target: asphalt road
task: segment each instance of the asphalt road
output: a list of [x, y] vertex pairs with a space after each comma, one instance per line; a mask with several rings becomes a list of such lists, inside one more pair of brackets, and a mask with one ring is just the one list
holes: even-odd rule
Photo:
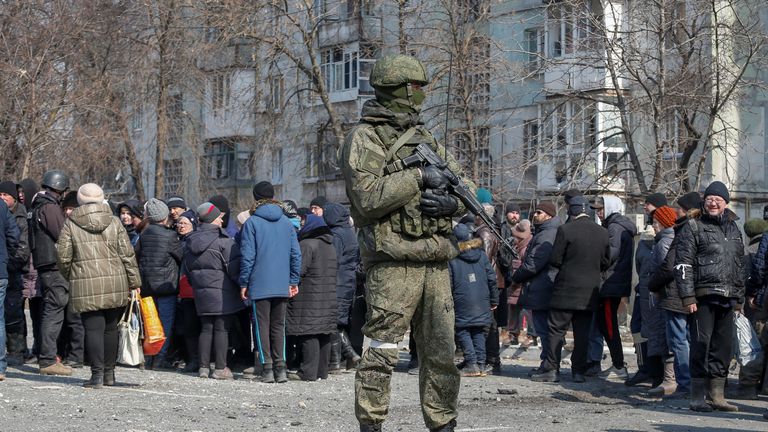
[[[73, 377], [44, 377], [37, 374], [36, 366], [30, 365], [19, 369], [9, 368], [7, 381], [0, 383], [0, 431], [229, 431], [357, 431], [353, 407], [353, 373], [335, 375], [324, 381], [270, 384], [241, 380], [223, 382], [170, 372], [143, 371], [127, 368], [117, 369], [118, 386], [101, 390], [86, 390], [80, 385], [89, 375], [88, 369], [78, 369]], [[645, 397], [643, 389], [627, 388], [622, 384], [593, 379], [584, 384], [571, 384], [566, 364], [562, 383], [555, 384], [530, 382], [525, 373], [537, 363], [538, 350], [506, 349], [502, 376], [490, 376], [483, 378], [462, 378], [459, 405], [458, 431], [616, 431], [705, 432], [768, 431], [768, 422], [761, 417], [768, 406], [768, 399], [736, 402], [742, 412], [703, 414], [688, 411], [688, 400], [662, 400]], [[390, 413], [384, 431], [424, 431], [418, 398], [418, 377], [405, 373], [406, 357], [405, 352], [394, 378]]]

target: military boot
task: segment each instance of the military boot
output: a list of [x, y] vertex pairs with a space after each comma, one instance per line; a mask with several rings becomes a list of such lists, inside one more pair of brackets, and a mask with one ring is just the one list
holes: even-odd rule
[[341, 366], [342, 354], [341, 347], [341, 341], [338, 333], [331, 334], [330, 361], [329, 360], [328, 374], [338, 374], [342, 373]]
[[691, 397], [690, 408], [692, 411], [703, 412], [712, 412], [713, 408], [706, 402], [707, 379], [703, 378], [692, 378], [691, 383]]
[[710, 404], [712, 408], [719, 411], [734, 412], [738, 412], [738, 407], [730, 404], [724, 399], [725, 378], [711, 378], [709, 381], [709, 396], [711, 400]]
[[362, 424], [361, 422], [360, 427], [360, 432], [381, 432], [382, 430], [382, 426], [380, 423], [374, 424]]
[[454, 432], [456, 427], [457, 423], [455, 419], [454, 419], [442, 426], [435, 428], [430, 429], [430, 432]]

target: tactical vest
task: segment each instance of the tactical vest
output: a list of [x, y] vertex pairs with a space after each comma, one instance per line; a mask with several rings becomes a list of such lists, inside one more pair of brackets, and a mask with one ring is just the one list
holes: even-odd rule
[[28, 220], [29, 224], [30, 236], [29, 236], [34, 268], [38, 270], [55, 269], [57, 264], [56, 242], [41, 222], [41, 211], [45, 205], [52, 205], [59, 206], [55, 199], [46, 194], [39, 194], [35, 196], [30, 212], [31, 218]]
[[[404, 206], [384, 217], [390, 222], [392, 232], [406, 235], [417, 238], [429, 238], [436, 234], [447, 234], [452, 232], [452, 221], [450, 217], [434, 218], [423, 215], [419, 206], [421, 196], [419, 193]], [[431, 135], [421, 127], [417, 127], [411, 137], [403, 143], [397, 143], [398, 139], [404, 134], [387, 125], [376, 125], [374, 130], [385, 146], [387, 167], [396, 167], [396, 162], [412, 154], [417, 146], [422, 143], [427, 143], [437, 152], [436, 145]], [[397, 148], [393, 147], [397, 144]]]

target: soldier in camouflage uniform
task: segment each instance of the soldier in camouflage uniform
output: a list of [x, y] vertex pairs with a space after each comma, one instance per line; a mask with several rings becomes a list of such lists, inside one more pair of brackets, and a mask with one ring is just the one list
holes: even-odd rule
[[462, 175], [458, 164], [422, 125], [418, 115], [425, 95], [421, 88], [427, 81], [425, 69], [417, 59], [402, 54], [382, 58], [374, 65], [370, 81], [376, 91], [376, 99], [367, 101], [362, 110], [361, 121], [351, 132], [338, 154], [355, 223], [360, 229], [358, 236], [362, 259], [367, 272], [367, 321], [362, 332], [372, 340], [369, 349], [364, 352], [355, 378], [356, 414], [361, 431], [380, 431], [389, 407], [391, 374], [398, 360], [397, 343], [401, 341], [412, 320], [420, 364], [419, 383], [423, 417], [430, 431], [454, 431], [460, 375], [454, 364], [454, 312], [447, 262], [458, 254], [457, 242], [452, 233], [452, 217], [465, 213], [463, 205], [455, 197], [434, 191], [444, 189], [449, 182], [436, 167], [404, 168], [398, 161], [411, 154], [418, 144], [427, 143], [447, 161], [452, 172]]

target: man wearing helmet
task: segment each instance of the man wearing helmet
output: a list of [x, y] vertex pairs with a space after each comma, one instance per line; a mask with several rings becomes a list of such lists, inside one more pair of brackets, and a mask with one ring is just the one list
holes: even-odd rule
[[419, 114], [425, 95], [422, 87], [428, 83], [425, 68], [416, 58], [403, 55], [390, 55], [376, 61], [370, 79], [377, 98], [364, 103], [360, 122], [352, 131], [339, 151], [339, 161], [344, 175], [353, 218], [359, 229], [360, 251], [366, 274], [368, 314], [363, 333], [371, 339], [371, 345], [363, 354], [355, 379], [356, 415], [362, 431], [379, 431], [388, 411], [391, 374], [398, 360], [398, 345], [412, 321], [420, 365], [420, 394], [424, 420], [430, 431], [453, 431], [456, 424], [459, 374], [454, 364], [454, 314], [447, 262], [458, 254], [457, 242], [452, 233], [452, 218], [465, 212], [464, 206], [453, 196], [441, 192], [449, 182], [436, 167], [404, 168], [397, 162], [413, 153], [414, 147], [425, 142], [448, 162], [449, 168], [460, 175], [461, 171], [457, 163], [422, 125]]
[[56, 170], [45, 172], [41, 185], [43, 190], [34, 196], [31, 203], [29, 227], [30, 233], [30, 247], [32, 251], [33, 264], [38, 273], [38, 277], [41, 282], [43, 295], [43, 309], [41, 321], [41, 344], [38, 362], [40, 373], [46, 375], [72, 375], [72, 368], [61, 363], [57, 356], [57, 340], [65, 320], [70, 332], [68, 362], [74, 365], [82, 365], [84, 349], [84, 330], [79, 315], [66, 310], [69, 299], [69, 284], [59, 271], [57, 264], [57, 255], [55, 245], [65, 221], [65, 216], [60, 204], [64, 194], [69, 188], [69, 179], [63, 172]]

